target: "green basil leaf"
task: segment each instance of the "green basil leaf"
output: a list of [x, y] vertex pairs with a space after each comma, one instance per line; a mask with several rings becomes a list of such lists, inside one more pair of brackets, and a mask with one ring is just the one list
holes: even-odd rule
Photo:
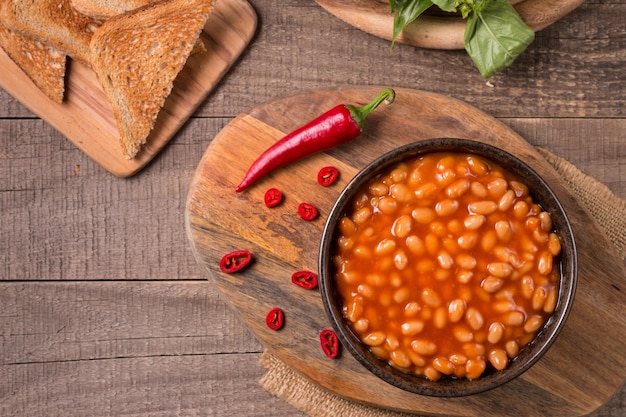
[[392, 8], [396, 13], [394, 17], [392, 47], [400, 33], [404, 28], [422, 14], [422, 13], [433, 5], [432, 0], [391, 0]]
[[457, 4], [460, 2], [457, 0], [432, 0], [432, 1], [437, 7], [443, 11], [448, 12], [456, 12], [457, 10]]
[[511, 65], [516, 58], [534, 41], [535, 32], [524, 23], [515, 9], [507, 0], [494, 0], [486, 3], [482, 10], [473, 12], [469, 15], [464, 36], [465, 49], [470, 56], [484, 78], [488, 78], [497, 72]]

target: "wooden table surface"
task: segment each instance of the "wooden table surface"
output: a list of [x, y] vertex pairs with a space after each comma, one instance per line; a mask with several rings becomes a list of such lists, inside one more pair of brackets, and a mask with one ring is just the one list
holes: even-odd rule
[[[131, 178], [121, 179], [108, 173], [2, 89], [0, 100], [0, 416], [172, 416], [195, 415], [222, 416], [304, 416], [291, 406], [267, 392], [257, 383], [265, 371], [258, 363], [263, 347], [209, 281], [194, 258], [185, 232], [183, 215], [190, 181], [202, 156], [214, 136], [237, 115], [267, 101], [311, 89], [361, 85], [382, 85], [431, 91], [465, 101], [507, 124], [532, 144], [546, 148], [608, 186], [618, 196], [626, 200], [626, 4], [621, 0], [589, 0], [562, 20], [538, 33], [535, 41], [510, 69], [494, 77], [487, 86], [464, 51], [435, 51], [399, 45], [390, 54], [389, 43], [350, 26], [326, 12], [312, 0], [250, 0], [259, 18], [257, 32], [249, 47], [181, 131], [147, 167]], [[593, 416], [623, 416], [626, 411], [626, 391], [624, 387]]]

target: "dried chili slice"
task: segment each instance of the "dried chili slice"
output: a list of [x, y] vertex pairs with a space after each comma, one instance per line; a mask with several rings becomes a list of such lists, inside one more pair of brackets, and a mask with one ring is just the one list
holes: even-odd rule
[[320, 334], [320, 341], [321, 347], [326, 356], [330, 358], [336, 358], [339, 353], [340, 346], [338, 338], [335, 332], [328, 329], [323, 329]]
[[318, 275], [310, 271], [303, 270], [299, 271], [293, 273], [291, 279], [294, 284], [306, 289], [313, 289], [317, 287], [318, 283]]
[[274, 330], [278, 330], [283, 327], [284, 321], [284, 313], [282, 309], [276, 307], [271, 309], [266, 316], [266, 324], [270, 329]]
[[281, 191], [276, 188], [271, 188], [266, 191], [266, 192], [264, 196], [264, 201], [265, 205], [269, 208], [272, 208], [276, 206], [282, 202], [283, 196], [281, 192]]
[[303, 202], [298, 207], [298, 213], [302, 219], [306, 220], [307, 221], [311, 221], [318, 217], [318, 212], [316, 208], [316, 207], [309, 203]]
[[326, 187], [331, 185], [338, 179], [339, 175], [339, 171], [336, 167], [332, 166], [325, 166], [318, 171], [317, 177], [317, 181], [319, 185]]
[[232, 273], [236, 272], [240, 270], [250, 263], [252, 259], [252, 253], [246, 250], [236, 250], [225, 255], [221, 258], [220, 263], [220, 268], [222, 272], [228, 273]]

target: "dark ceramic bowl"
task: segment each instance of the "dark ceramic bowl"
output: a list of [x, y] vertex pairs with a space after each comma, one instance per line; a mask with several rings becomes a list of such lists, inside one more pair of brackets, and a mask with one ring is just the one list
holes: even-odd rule
[[[398, 148], [382, 156], [359, 172], [341, 192], [328, 217], [322, 235], [319, 259], [320, 288], [326, 312], [343, 346], [366, 368], [379, 378], [401, 389], [418, 394], [439, 397], [457, 397], [479, 393], [495, 388], [512, 380], [533, 366], [552, 345], [565, 323], [574, 299], [577, 280], [577, 255], [572, 231], [565, 211], [550, 187], [533, 169], [516, 157], [496, 147], [475, 141], [445, 138], [421, 141]], [[532, 341], [521, 349], [518, 355], [509, 361], [508, 367], [500, 371], [492, 370], [475, 379], [445, 377], [435, 381], [393, 367], [373, 354], [348, 326], [342, 314], [342, 301], [335, 287], [334, 268], [332, 261], [337, 225], [354, 196], [370, 179], [401, 161], [429, 153], [442, 151], [472, 153], [496, 163], [526, 184], [534, 201], [551, 214], [554, 227], [561, 241], [560, 267], [560, 279], [557, 304], [553, 313]]]

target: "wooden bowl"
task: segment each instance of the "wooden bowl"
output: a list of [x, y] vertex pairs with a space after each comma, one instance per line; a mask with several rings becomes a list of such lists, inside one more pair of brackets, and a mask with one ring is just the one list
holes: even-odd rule
[[[416, 142], [396, 149], [382, 156], [363, 169], [351, 180], [340, 194], [329, 215], [322, 233], [319, 260], [320, 289], [325, 310], [342, 345], [366, 368], [379, 378], [401, 389], [418, 394], [439, 397], [454, 397], [471, 395], [495, 388], [512, 380], [527, 370], [541, 358], [554, 342], [565, 323], [573, 303], [577, 282], [577, 254], [572, 230], [565, 210], [547, 183], [529, 166], [513, 155], [491, 145], [466, 139], [443, 138]], [[510, 360], [506, 368], [498, 371], [489, 368], [477, 379], [445, 377], [435, 381], [401, 370], [376, 356], [371, 351], [350, 328], [342, 312], [342, 301], [335, 286], [335, 268], [332, 261], [337, 232], [338, 223], [345, 214], [356, 193], [373, 177], [402, 161], [434, 152], [458, 152], [475, 154], [495, 163], [527, 185], [534, 202], [538, 203], [542, 209], [550, 213], [555, 230], [561, 242], [561, 253], [557, 259], [560, 272], [556, 308], [533, 340], [521, 349], [518, 355]]]

